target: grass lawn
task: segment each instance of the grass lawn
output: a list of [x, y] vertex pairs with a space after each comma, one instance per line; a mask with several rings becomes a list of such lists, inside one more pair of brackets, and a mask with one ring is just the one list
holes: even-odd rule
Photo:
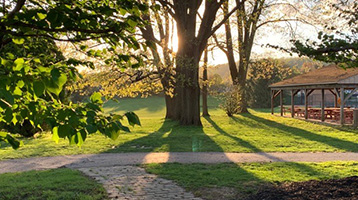
[[202, 152], [206, 151], [217, 152], [336, 152], [344, 152], [349, 151], [358, 152], [358, 131], [345, 127], [341, 128], [311, 123], [300, 120], [273, 116], [266, 110], [250, 110], [250, 114], [237, 115], [231, 118], [227, 117], [224, 112], [219, 109], [217, 99], [209, 98], [209, 110], [211, 117], [202, 118], [203, 127], [194, 127], [190, 126], [182, 127], [175, 122], [163, 120], [165, 110], [164, 99], [160, 97], [152, 97], [145, 99], [126, 99], [120, 100], [119, 104], [114, 102], [107, 102], [105, 106], [106, 112], [123, 113], [127, 111], [135, 111], [141, 119], [142, 126], [131, 128], [132, 132], [128, 133], [123, 132], [117, 140], [113, 141], [101, 135], [91, 135], [81, 148], [74, 146], [69, 146], [67, 140], [62, 140], [58, 145], [51, 140], [51, 134], [40, 134], [36, 138], [22, 139], [26, 145], [15, 151], [11, 147], [3, 145], [0, 150], [0, 159], [6, 159], [39, 156], [46, 156], [111, 152]]
[[0, 199], [5, 200], [21, 200], [25, 199], [32, 200], [40, 200], [44, 199], [59, 200], [99, 200], [108, 199], [107, 194], [104, 188], [93, 180], [83, 175], [78, 171], [67, 169], [55, 169], [57, 170], [39, 171], [34, 171], [15, 173], [0, 174]]
[[194, 192], [194, 194], [205, 197], [209, 199], [240, 199], [256, 191], [262, 185], [268, 186], [286, 182], [298, 182], [312, 180], [335, 179], [358, 175], [358, 162], [335, 162], [313, 163], [279, 163], [257, 163], [235, 164], [216, 164], [212, 165], [202, 164], [153, 164], [143, 165], [147, 172], [159, 175], [164, 178], [173, 180], [183, 187]]

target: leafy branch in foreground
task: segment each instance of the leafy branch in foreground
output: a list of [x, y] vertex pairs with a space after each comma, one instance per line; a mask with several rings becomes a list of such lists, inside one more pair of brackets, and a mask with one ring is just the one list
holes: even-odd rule
[[[122, 125], [121, 121], [126, 117], [130, 125], [140, 125], [138, 117], [133, 113], [127, 113], [123, 116], [117, 115], [105, 115], [102, 110], [103, 101], [101, 95], [97, 93], [93, 94], [89, 103], [74, 104], [66, 99], [66, 86], [75, 83], [79, 76], [76, 67], [81, 66], [94, 67], [93, 63], [89, 61], [81, 61], [73, 57], [65, 58], [57, 48], [54, 41], [67, 41], [79, 46], [89, 57], [103, 58], [103, 54], [118, 47], [137, 50], [146, 46], [139, 43], [134, 36], [135, 29], [143, 24], [140, 18], [142, 12], [146, 12], [147, 7], [137, 1], [131, 0], [105, 1], [107, 0], [91, 1], [17, 0], [19, 1], [4, 1], [0, 6], [0, 128], [0, 141], [8, 143], [14, 148], [18, 148], [22, 144], [11, 134], [7, 132], [15, 126], [29, 126], [34, 129], [41, 130], [51, 129], [53, 133], [53, 139], [66, 138], [73, 144], [82, 145], [88, 135], [97, 132], [101, 133], [113, 139], [117, 138], [120, 130], [129, 131], [128, 127]], [[140, 56], [132, 54], [128, 51], [109, 58], [105, 62], [116, 62], [118, 67], [137, 67], [142, 64]], [[102, 44], [102, 49], [90, 49], [86, 44], [80, 43], [89, 40]], [[23, 133], [17, 130], [13, 133]]]

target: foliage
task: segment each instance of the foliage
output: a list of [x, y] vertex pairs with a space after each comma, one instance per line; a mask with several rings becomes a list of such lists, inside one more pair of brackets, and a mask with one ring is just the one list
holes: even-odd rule
[[2, 200], [14, 200], [31, 199], [35, 200], [48, 199], [57, 200], [72, 199], [83, 200], [81, 199], [92, 200], [99, 200], [108, 199], [107, 193], [101, 185], [88, 177], [84, 176], [81, 172], [69, 169], [53, 169], [55, 170], [35, 171], [12, 173], [0, 174], [0, 195]]
[[[140, 13], [146, 11], [146, 6], [132, 0], [118, 1], [52, 1], [20, 0], [16, 2], [4, 2], [0, 7], [0, 53], [0, 110], [0, 122], [8, 126], [22, 124], [27, 120], [32, 127], [42, 129], [45, 124], [50, 125], [55, 141], [60, 137], [69, 139], [70, 143], [75, 143], [80, 146], [88, 135], [97, 131], [113, 139], [117, 138], [119, 130], [130, 131], [119, 122], [124, 116], [107, 116], [102, 113], [102, 102], [101, 95], [97, 93], [93, 94], [90, 102], [82, 104], [74, 104], [70, 102], [65, 102], [61, 96], [66, 85], [77, 80], [78, 76], [76, 66], [84, 66], [93, 67], [93, 63], [89, 61], [82, 61], [71, 58], [62, 58], [52, 40], [72, 42], [79, 45], [81, 50], [90, 56], [100, 58], [103, 53], [113, 50], [117, 46], [136, 49], [141, 47], [133, 35], [135, 28], [141, 24]], [[137, 68], [141, 63], [140, 56], [128, 54], [119, 54], [107, 59], [106, 62], [114, 62], [123, 67], [130, 65]], [[14, 148], [18, 148], [20, 144], [11, 134], [0, 134], [0, 140], [10, 143]], [[80, 42], [91, 40], [106, 44], [106, 48], [95, 50]], [[133, 112], [126, 115], [131, 125], [140, 124], [137, 117]], [[39, 39], [37, 38], [47, 38], [51, 40]], [[48, 49], [46, 43], [50, 44]]]
[[228, 90], [223, 93], [220, 94], [220, 98], [222, 101], [220, 105], [220, 109], [221, 107], [229, 117], [233, 116], [235, 114], [239, 114], [242, 106], [241, 103], [241, 98], [243, 98], [241, 95], [241, 93], [239, 87], [238, 87], [234, 85], [234, 86], [229, 87]]
[[[3, 48], [3, 51], [0, 52], [0, 57], [6, 58], [9, 55], [13, 57], [36, 57], [37, 60], [42, 66], [47, 67], [51, 66], [51, 65], [65, 61], [65, 58], [62, 53], [57, 47], [54, 41], [50, 39], [46, 38], [31, 38], [24, 42], [21, 46], [14, 43], [10, 43]], [[5, 130], [11, 133], [18, 133], [26, 137], [30, 137], [40, 130], [38, 127], [35, 127], [31, 124], [29, 119], [23, 119], [25, 120], [20, 120], [16, 123], [8, 123], [0, 122], [1, 126]], [[67, 90], [62, 90], [58, 98], [63, 102], [67, 102]], [[21, 83], [25, 80], [24, 85], [27, 81], [25, 77], [20, 77], [19, 82]], [[22, 88], [17, 90], [19, 91], [21, 96], [26, 89]], [[50, 100], [50, 97], [43, 96], [45, 99]], [[37, 82], [35, 86], [41, 87]], [[7, 73], [6, 71], [3, 71], [3, 75]], [[71, 81], [69, 81], [65, 84], [70, 84]], [[22, 47], [25, 46], [25, 48]]]
[[321, 42], [313, 42], [309, 40], [305, 42], [297, 40], [293, 40], [294, 47], [292, 51], [299, 54], [300, 56], [304, 55], [321, 61], [327, 62], [331, 62], [343, 64], [342, 66], [355, 67], [358, 63], [357, 57], [358, 55], [358, 39], [357, 41], [358, 25], [357, 21], [358, 19], [358, 3], [355, 1], [338, 1], [339, 3], [329, 5], [331, 10], [332, 8], [336, 14], [330, 17], [340, 19], [340, 24], [348, 25], [348, 27], [343, 27], [340, 25], [336, 26], [329, 23], [325, 24], [325, 31], [318, 34], [318, 40]]
[[293, 71], [291, 68], [284, 65], [277, 60], [269, 59], [263, 59], [255, 61], [250, 64], [250, 69], [248, 77], [247, 86], [247, 95], [248, 99], [247, 100], [250, 107], [255, 108], [269, 108], [271, 104], [269, 100], [271, 95], [269, 85], [273, 84], [289, 77], [293, 75]]
[[84, 74], [82, 79], [77, 82], [73, 87], [73, 91], [71, 99], [75, 101], [80, 101], [89, 96], [94, 92], [99, 92], [103, 95], [109, 97], [117, 97], [121, 98], [126, 97], [146, 97], [155, 94], [157, 94], [163, 91], [163, 87], [157, 79], [150, 76], [146, 77], [145, 73], [145, 69], [126, 70], [124, 72], [113, 69], [107, 70], [96, 73]]
[[221, 93], [225, 91], [229, 85], [229, 83], [223, 81], [223, 79], [219, 74], [215, 73], [215, 74], [209, 76], [208, 81], [208, 91], [210, 95], [212, 95], [216, 96]]

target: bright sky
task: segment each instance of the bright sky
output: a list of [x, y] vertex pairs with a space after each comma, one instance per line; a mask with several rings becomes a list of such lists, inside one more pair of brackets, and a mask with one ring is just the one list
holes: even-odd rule
[[[252, 58], [258, 58], [273, 57], [277, 58], [284, 57], [290, 57], [290, 55], [286, 53], [269, 47], [264, 47], [268, 44], [288, 48], [291, 46], [290, 40], [292, 39], [292, 33], [294, 32], [296, 38], [301, 38], [314, 40], [317, 36], [318, 32], [316, 27], [306, 24], [294, 22], [290, 22], [290, 29], [286, 22], [282, 22], [278, 23], [275, 23], [271, 25], [261, 27], [257, 32], [255, 39], [254, 45], [252, 51]], [[209, 56], [209, 64], [214, 65], [227, 63], [227, 59], [225, 54], [219, 49], [215, 49]], [[271, 13], [269, 13], [275, 17], [272, 18], [279, 18], [276, 16], [284, 16], [280, 13], [287, 8], [280, 8], [282, 9]], [[176, 35], [174, 35], [172, 45], [173, 43], [173, 50], [176, 51], [178, 44], [178, 39]], [[224, 34], [224, 29], [223, 27], [218, 30], [216, 34], [219, 35]], [[232, 33], [234, 37], [238, 35], [236, 31], [233, 27]], [[294, 15], [285, 18], [291, 18], [298, 17], [301, 13]], [[291, 2], [296, 0], [282, 0], [282, 2]], [[203, 13], [203, 7], [198, 11]], [[273, 1], [276, 2], [280, 2], [277, 0]]]

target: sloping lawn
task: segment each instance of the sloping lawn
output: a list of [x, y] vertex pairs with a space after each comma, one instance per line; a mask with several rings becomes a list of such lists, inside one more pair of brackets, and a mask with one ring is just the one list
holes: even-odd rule
[[48, 199], [55, 200], [101, 200], [108, 199], [107, 194], [104, 188], [93, 180], [83, 175], [78, 171], [67, 169], [55, 169], [57, 170], [39, 171], [34, 171], [15, 173], [0, 174], [0, 199], [5, 200], [21, 200], [25, 199], [38, 200]]
[[254, 163], [236, 164], [232, 163], [228, 164], [214, 164], [210, 165], [204, 164], [153, 164], [143, 165], [147, 172], [159, 175], [161, 177], [173, 180], [183, 187], [193, 192], [197, 195], [205, 197], [207, 199], [244, 199], [246, 196], [255, 192], [261, 187], [267, 187], [286, 182], [299, 182], [311, 180], [317, 180], [336, 179], [358, 175], [358, 162], [335, 162], [313, 163], [278, 163]]
[[250, 114], [237, 115], [231, 118], [227, 117], [224, 112], [217, 108], [218, 101], [214, 98], [209, 99], [209, 110], [211, 117], [202, 118], [203, 127], [179, 126], [176, 122], [163, 120], [165, 110], [164, 99], [160, 97], [153, 97], [145, 99], [123, 99], [118, 103], [108, 102], [105, 107], [107, 113], [114, 112], [122, 113], [129, 110], [135, 111], [141, 119], [142, 126], [131, 128], [132, 132], [128, 133], [123, 132], [117, 140], [113, 141], [101, 135], [91, 135], [81, 148], [68, 145], [68, 141], [63, 140], [58, 144], [52, 141], [51, 134], [42, 134], [30, 139], [22, 139], [26, 145], [16, 151], [7, 146], [2, 146], [0, 150], [0, 159], [21, 158], [26, 157], [97, 153], [108, 152], [192, 152], [200, 151], [223, 152], [344, 152], [349, 151], [358, 152], [358, 130], [354, 130], [347, 127], [340, 128], [306, 122], [301, 120], [273, 116], [265, 110], [250, 110]]

